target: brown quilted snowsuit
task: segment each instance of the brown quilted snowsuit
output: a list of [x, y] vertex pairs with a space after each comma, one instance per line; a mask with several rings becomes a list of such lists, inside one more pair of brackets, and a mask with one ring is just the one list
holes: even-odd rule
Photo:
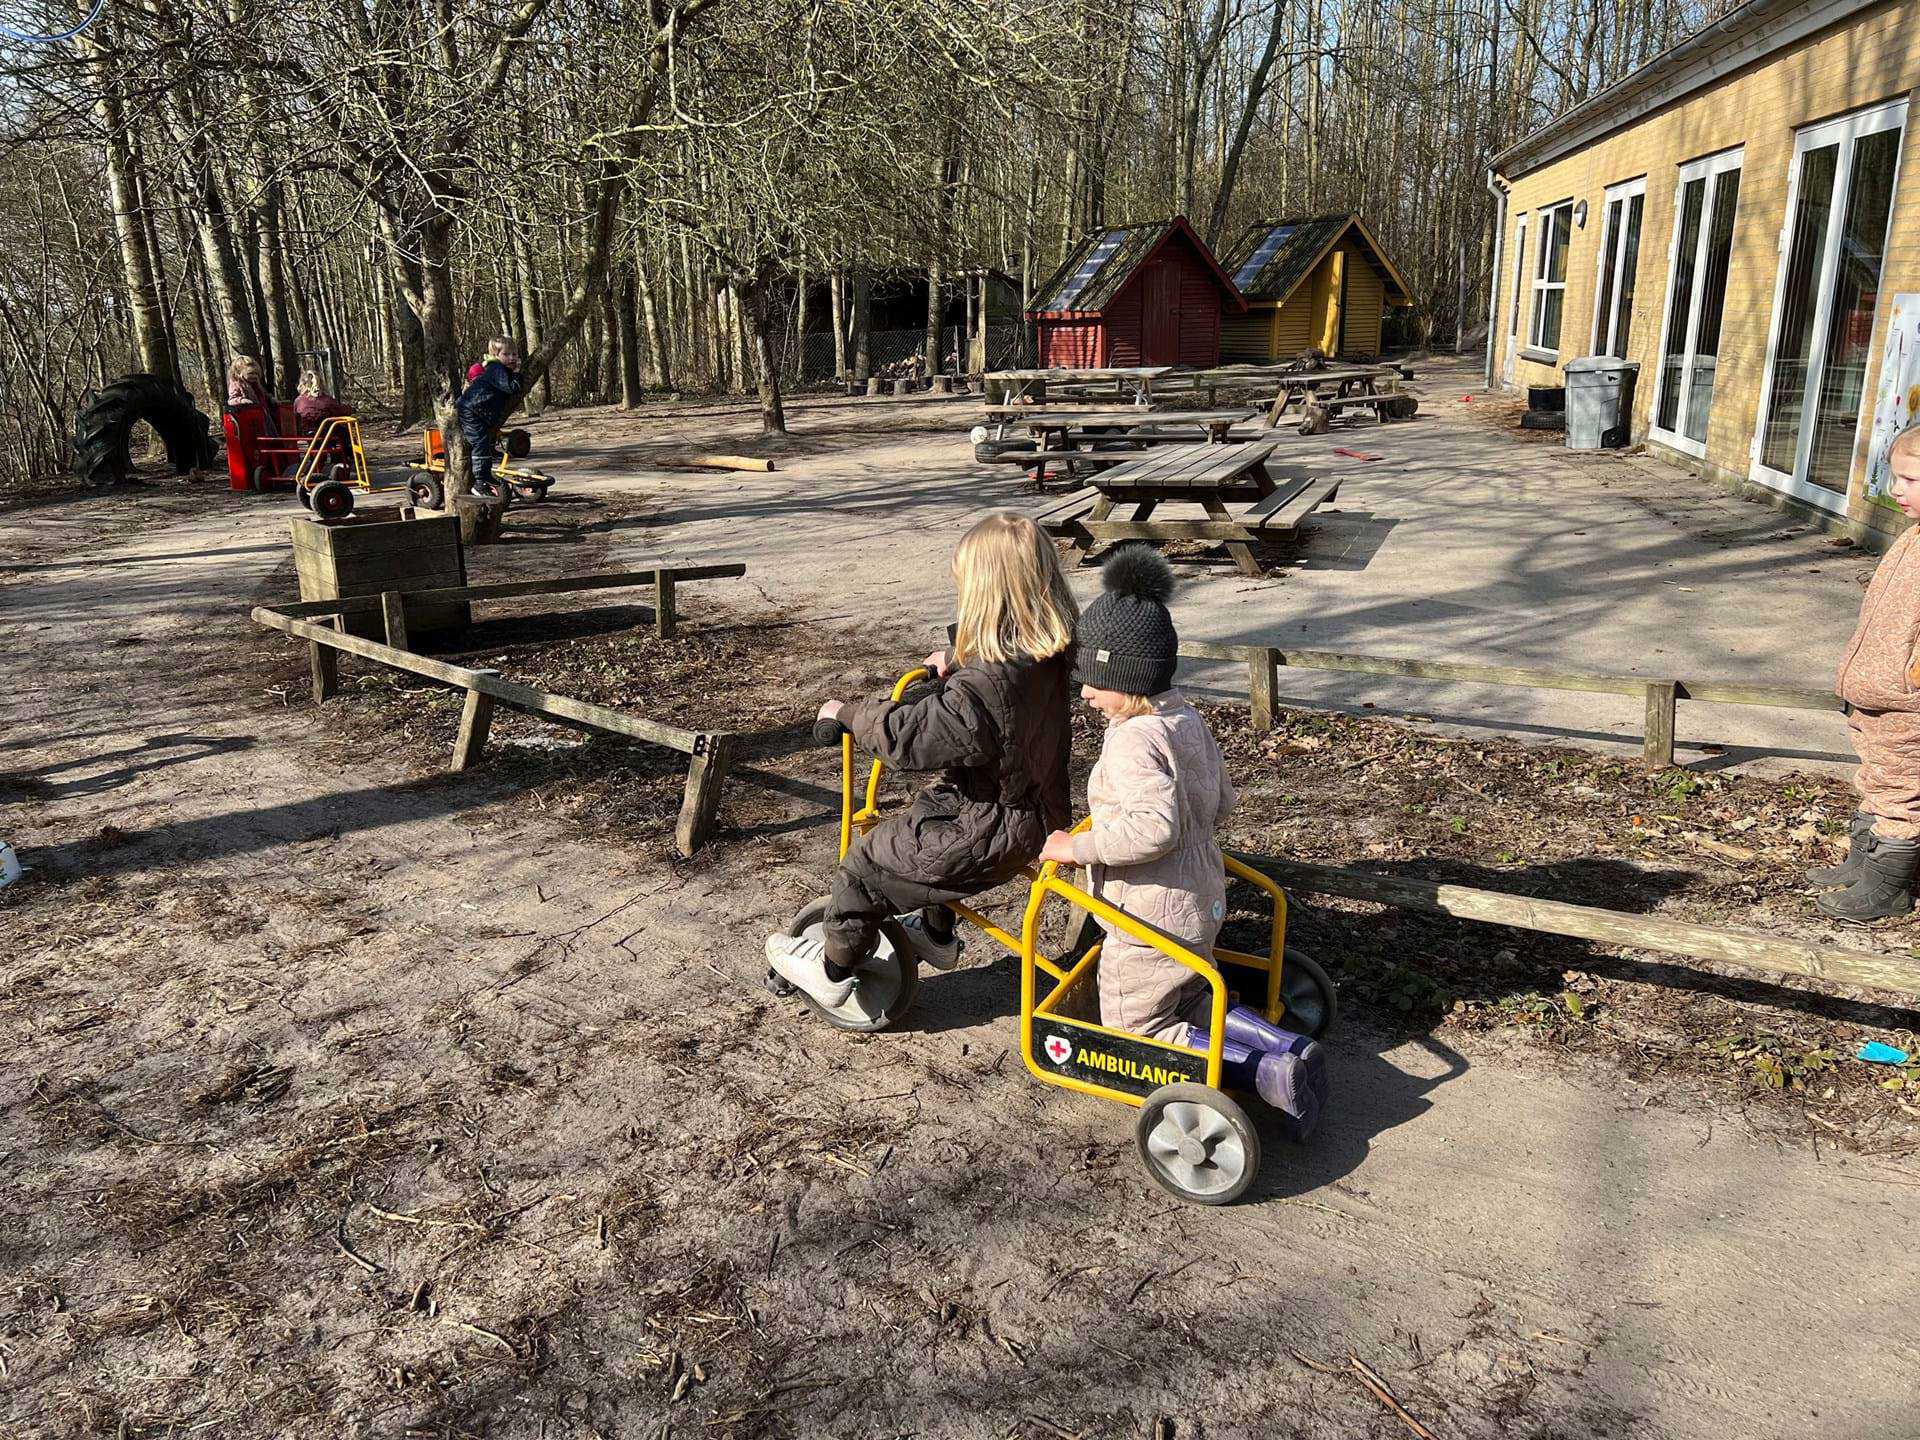
[[874, 954], [882, 919], [974, 895], [1008, 881], [1037, 856], [1049, 832], [1066, 826], [1070, 815], [1070, 657], [1063, 655], [1046, 660], [964, 664], [911, 692], [902, 702], [862, 699], [846, 703], [838, 717], [863, 749], [902, 771], [939, 771], [903, 812], [883, 820], [853, 845], [835, 875], [823, 930], [830, 959], [852, 968]]
[[1874, 832], [1886, 839], [1910, 840], [1920, 838], [1920, 682], [1915, 681], [1920, 655], [1920, 530], [1909, 529], [1891, 548], [1878, 567], [1864, 599], [1857, 628], [1840, 661], [1835, 692], [1853, 708], [1847, 723], [1861, 763], [1855, 777], [1862, 811], [1875, 817]]

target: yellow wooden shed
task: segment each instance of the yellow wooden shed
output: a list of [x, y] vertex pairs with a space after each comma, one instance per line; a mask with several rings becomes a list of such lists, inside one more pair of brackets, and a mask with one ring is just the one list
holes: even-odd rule
[[1221, 338], [1222, 363], [1267, 363], [1290, 360], [1311, 349], [1329, 356], [1376, 357], [1381, 351], [1382, 329], [1387, 309], [1411, 304], [1409, 288], [1358, 214], [1342, 212], [1306, 218], [1256, 222], [1246, 228], [1228, 250], [1223, 265], [1249, 304], [1245, 315], [1223, 315]]

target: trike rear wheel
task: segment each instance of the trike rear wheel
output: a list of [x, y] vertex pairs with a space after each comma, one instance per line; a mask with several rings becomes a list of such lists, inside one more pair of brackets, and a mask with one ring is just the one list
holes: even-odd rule
[[1136, 1144], [1140, 1157], [1154, 1183], [1174, 1197], [1200, 1205], [1225, 1205], [1241, 1197], [1257, 1175], [1261, 1157], [1259, 1134], [1244, 1110], [1232, 1098], [1208, 1086], [1191, 1082], [1178, 1082], [1155, 1089], [1143, 1103], [1136, 1122]]
[[[883, 940], [880, 953], [861, 971], [852, 996], [843, 1005], [828, 1010], [769, 971], [768, 986], [776, 994], [796, 994], [835, 1027], [865, 1034], [885, 1030], [898, 1023], [911, 1009], [917, 992], [918, 968], [914, 951], [898, 924], [890, 920], [881, 925]], [[822, 896], [804, 907], [790, 923], [787, 934], [799, 936], [823, 923], [828, 901]]]
[[1287, 1029], [1318, 1039], [1324, 1038], [1335, 1027], [1339, 1012], [1337, 993], [1333, 982], [1324, 969], [1308, 954], [1290, 945], [1284, 952], [1281, 992], [1285, 1007], [1281, 1022]]

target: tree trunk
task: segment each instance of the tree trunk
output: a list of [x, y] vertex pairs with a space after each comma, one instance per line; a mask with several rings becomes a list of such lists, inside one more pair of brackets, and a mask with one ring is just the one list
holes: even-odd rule
[[833, 334], [834, 373], [836, 381], [843, 385], [847, 379], [847, 360], [846, 301], [843, 269], [836, 265], [830, 273], [830, 305]]
[[[524, 226], [512, 214], [506, 220], [514, 262], [523, 356], [534, 354], [543, 347], [544, 336], [535, 256]], [[525, 407], [529, 414], [538, 414], [550, 404], [550, 386], [543, 374], [527, 389]]]
[[[619, 342], [621, 409], [630, 411], [640, 407], [644, 400], [640, 358], [639, 315], [635, 261], [630, 258], [622, 264], [617, 302]], [[613, 288], [610, 284], [606, 289], [612, 294]]]
[[269, 182], [260, 208], [259, 227], [262, 261], [260, 276], [263, 322], [270, 338], [279, 395], [290, 397], [296, 393], [299, 374], [298, 349], [289, 312], [288, 279], [282, 232], [282, 193], [278, 180]]
[[871, 279], [864, 268], [856, 267], [854, 271], [854, 307], [853, 327], [854, 343], [854, 381], [864, 386], [872, 374], [872, 360], [870, 327], [871, 311]]
[[95, 109], [104, 133], [109, 202], [119, 245], [133, 331], [136, 362], [141, 370], [172, 379], [179, 378], [169, 348], [154, 255], [140, 208], [133, 157], [117, 80], [111, 77], [101, 41], [85, 31], [75, 41], [81, 55], [102, 62], [94, 68], [101, 91]]
[[769, 261], [762, 264], [760, 273], [754, 282], [734, 285], [734, 294], [746, 328], [750, 333], [758, 379], [758, 390], [762, 419], [762, 434], [768, 436], [785, 435], [786, 431], [778, 362], [771, 343], [771, 322], [769, 314], [775, 290], [773, 264]]
[[645, 266], [636, 258], [635, 265], [636, 281], [643, 314], [649, 353], [652, 358], [654, 382], [662, 391], [669, 392], [673, 391], [672, 362], [666, 339], [658, 319], [652, 289], [649, 283]]

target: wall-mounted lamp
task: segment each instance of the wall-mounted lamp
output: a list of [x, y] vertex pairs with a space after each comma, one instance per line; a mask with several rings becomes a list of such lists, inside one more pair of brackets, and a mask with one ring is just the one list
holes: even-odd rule
[[1573, 211], [1573, 218], [1576, 228], [1584, 229], [1588, 215], [1588, 204], [1586, 200], [1582, 199], [1576, 202]]

